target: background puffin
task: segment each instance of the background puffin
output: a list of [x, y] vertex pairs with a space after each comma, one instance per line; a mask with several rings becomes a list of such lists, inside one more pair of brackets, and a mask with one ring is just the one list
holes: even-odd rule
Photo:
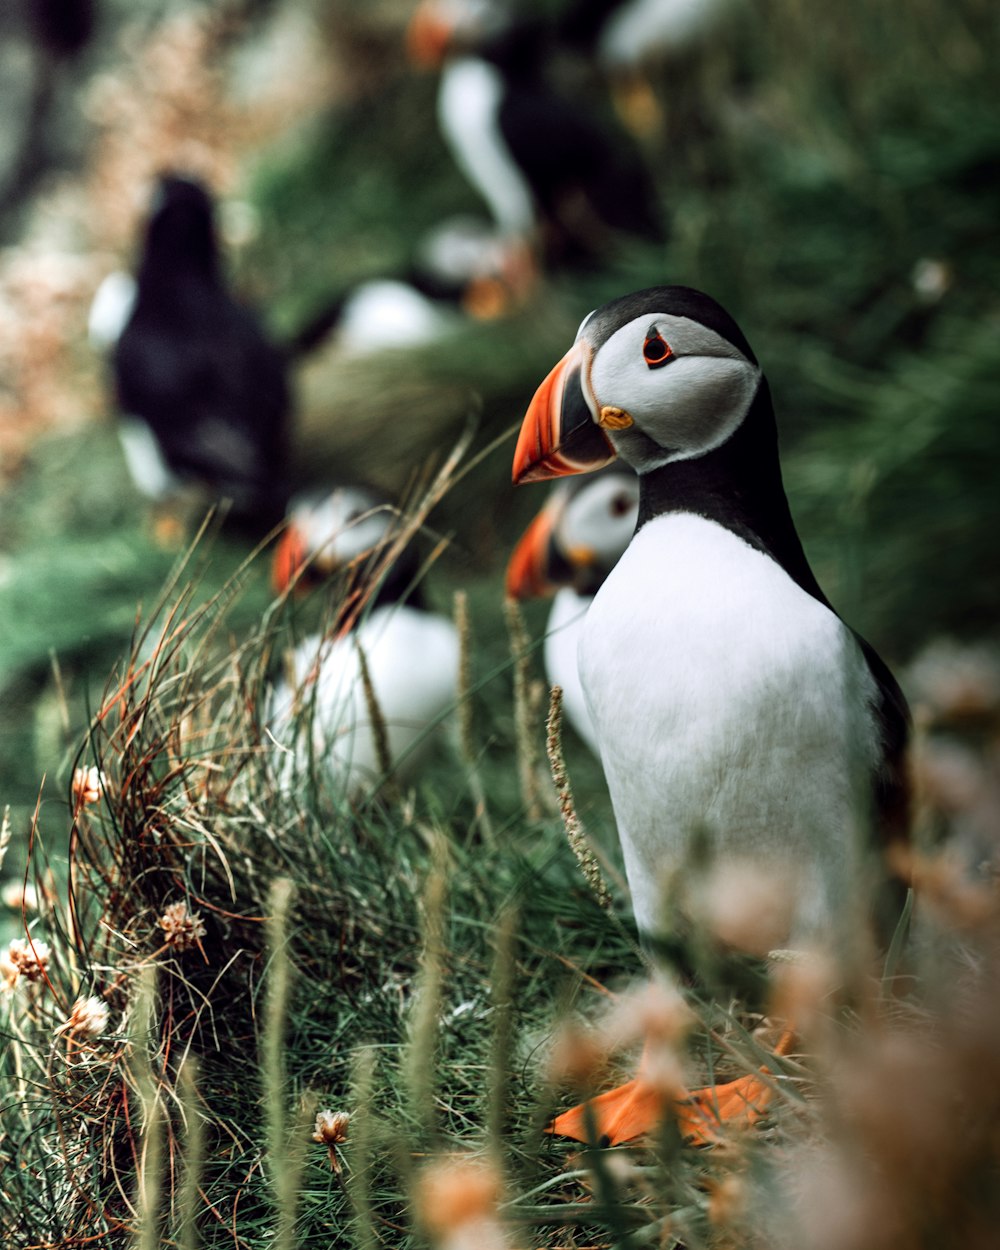
[[424, 0], [412, 22], [409, 42], [411, 58], [419, 64], [442, 66], [438, 103], [438, 124], [458, 166], [487, 203], [497, 225], [509, 234], [539, 244], [548, 263], [569, 263], [607, 252], [621, 234], [655, 241], [663, 237], [663, 223], [655, 191], [644, 164], [625, 133], [612, 133], [576, 99], [568, 99], [554, 90], [544, 75], [550, 30], [541, 20], [514, 16], [505, 5], [484, 0]]
[[419, 240], [412, 262], [404, 272], [366, 280], [344, 292], [314, 316], [290, 343], [290, 352], [297, 357], [329, 337], [338, 352], [358, 357], [390, 349], [418, 347], [440, 341], [462, 327], [469, 317], [487, 320], [505, 314], [518, 299], [525, 281], [524, 252], [490, 224], [470, 215], [455, 215], [442, 221]]
[[[199, 481], [217, 497], [231, 499], [234, 517], [249, 520], [266, 531], [282, 517], [286, 495], [284, 478], [290, 401], [284, 354], [267, 339], [253, 314], [231, 296], [222, 272], [211, 197], [199, 182], [172, 174], [161, 177], [149, 215], [132, 302], [123, 284], [105, 291], [105, 305], [96, 300], [91, 316], [91, 338], [113, 340], [112, 367], [116, 399], [121, 415], [120, 433], [129, 469], [138, 489], [150, 499], [161, 500], [186, 481]], [[115, 339], [115, 317], [125, 323]]]
[[457, 699], [459, 644], [454, 622], [427, 609], [421, 592], [419, 555], [396, 510], [384, 497], [366, 487], [352, 485], [298, 496], [290, 504], [288, 524], [275, 556], [275, 585], [282, 591], [336, 578], [336, 615], [329, 629], [304, 639], [288, 657], [285, 678], [276, 685], [268, 702], [267, 728], [281, 751], [277, 774], [289, 786], [308, 772], [314, 759], [350, 800], [356, 798], [383, 780], [383, 770], [362, 675], [363, 654], [386, 733], [389, 759], [396, 780], [409, 778], [434, 739], [433, 731]]
[[634, 531], [638, 513], [639, 486], [636, 476], [626, 467], [615, 464], [598, 474], [557, 484], [548, 501], [517, 544], [507, 567], [506, 594], [517, 599], [555, 594], [547, 623], [544, 645], [544, 664], [549, 683], [563, 688], [563, 708], [574, 730], [598, 757], [601, 753], [578, 673], [578, 646], [587, 612], [598, 590], [628, 545]]
[[[873, 827], [884, 846], [906, 838], [908, 795], [905, 760], [909, 717], [904, 698], [884, 663], [832, 610], [810, 569], [793, 523], [781, 480], [775, 420], [768, 386], [749, 344], [732, 318], [711, 298], [687, 287], [654, 287], [614, 300], [584, 319], [574, 345], [539, 387], [525, 417], [514, 457], [515, 483], [589, 471], [620, 456], [639, 474], [640, 506], [636, 535], [589, 608], [580, 642], [580, 677], [596, 730], [622, 846], [636, 921], [644, 937], [664, 931], [661, 890], [665, 874], [686, 864], [696, 838], [708, 835], [717, 861], [794, 881], [786, 944], [823, 941], [832, 949], [849, 949], [865, 922], [865, 842]], [[612, 1142], [649, 1130], [661, 1112], [660, 1100], [645, 1081], [640, 1077], [594, 1102], [599, 1129]], [[713, 1092], [721, 1115], [742, 1114], [767, 1094], [754, 1076]], [[585, 1117], [578, 1107], [555, 1120], [556, 1132], [585, 1137]]]
[[[661, 108], [649, 80], [649, 71], [666, 64], [670, 73], [670, 112], [684, 112], [683, 125], [698, 124], [696, 100], [686, 99], [693, 67], [733, 7], [733, 0], [572, 0], [560, 17], [558, 27], [560, 39], [595, 62], [606, 79], [619, 114], [633, 132], [643, 134], [662, 124]], [[671, 127], [680, 139], [681, 126]]]

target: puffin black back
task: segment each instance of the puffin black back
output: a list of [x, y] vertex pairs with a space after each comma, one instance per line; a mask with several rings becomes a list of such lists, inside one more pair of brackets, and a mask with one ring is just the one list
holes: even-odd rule
[[218, 495], [232, 500], [234, 514], [266, 530], [280, 519], [286, 495], [284, 480], [290, 400], [283, 353], [269, 342], [253, 313], [232, 298], [222, 274], [211, 199], [200, 183], [173, 175], [161, 179], [151, 210], [137, 276], [137, 295], [133, 312], [116, 345], [112, 361], [118, 404], [123, 414], [146, 424], [169, 470], [182, 479], [197, 479]]

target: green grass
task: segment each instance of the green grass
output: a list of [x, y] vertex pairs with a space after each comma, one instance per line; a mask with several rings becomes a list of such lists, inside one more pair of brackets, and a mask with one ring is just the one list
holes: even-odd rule
[[[467, 590], [472, 632], [471, 747], [440, 750], [405, 795], [349, 808], [318, 775], [292, 797], [276, 791], [256, 716], [262, 681], [292, 631], [306, 629], [322, 604], [272, 606], [263, 556], [237, 575], [249, 547], [226, 532], [202, 540], [187, 564], [157, 543], [143, 505], [127, 488], [113, 429], [100, 421], [42, 442], [0, 499], [0, 804], [13, 808], [5, 881], [29, 868], [49, 897], [32, 930], [53, 946], [50, 982], [0, 996], [2, 1229], [11, 1246], [272, 1246], [417, 1247], [442, 1238], [414, 1218], [421, 1168], [444, 1151], [472, 1151], [500, 1171], [500, 1205], [513, 1246], [821, 1246], [856, 1247], [991, 1245], [996, 1225], [996, 920], [977, 892], [945, 891], [933, 950], [907, 948], [901, 993], [882, 996], [876, 973], [824, 1002], [766, 1130], [731, 1151], [695, 1152], [670, 1139], [595, 1160], [538, 1132], [545, 1115], [574, 1097], [545, 1073], [557, 1021], [571, 1008], [590, 1018], [639, 968], [621, 890], [610, 915], [595, 902], [552, 812], [530, 822], [517, 775], [513, 666], [500, 605], [503, 559], [542, 495], [508, 488], [510, 443], [498, 445], [445, 495], [428, 524], [453, 542], [427, 578], [431, 601], [449, 612], [453, 590]], [[434, 351], [334, 366], [308, 394], [297, 433], [301, 477], [361, 474], [403, 491], [430, 458], [439, 463], [473, 411], [479, 422], [473, 453], [508, 429], [589, 308], [631, 287], [680, 280], [715, 293], [745, 327], [775, 392], [789, 498], [810, 557], [833, 603], [898, 666], [935, 637], [996, 635], [997, 324], [1000, 108], [994, 85], [998, 16], [989, 3], [851, 4], [828, 10], [775, 0], [742, 14], [680, 91], [664, 70], [662, 96], [687, 102], [648, 151], [672, 233], [664, 249], [630, 248], [588, 274], [552, 280], [517, 317], [468, 330]], [[476, 208], [434, 136], [430, 82], [397, 77], [377, 100], [338, 110], [256, 158], [243, 188], [261, 212], [262, 234], [239, 258], [239, 279], [268, 303], [272, 326], [287, 333], [329, 292], [403, 261], [421, 231], [446, 213]], [[700, 1019], [689, 1048], [693, 1069], [758, 1061], [745, 1014], [691, 995]], [[596, 765], [567, 733], [570, 778], [586, 828], [615, 864], [614, 826]], [[136, 1182], [150, 1087], [158, 1089], [163, 1168], [150, 1167], [164, 1198], [139, 1218]], [[108, 1033], [90, 1048], [54, 1033], [76, 998], [95, 993], [112, 1009]], [[66, 794], [76, 761], [101, 761], [114, 784], [107, 802], [74, 817]], [[182, 898], [206, 921], [202, 949], [164, 953], [160, 914]], [[336, 1170], [302, 1118], [314, 1104], [354, 1115]], [[134, 622], [162, 623], [161, 592], [185, 620], [175, 644], [133, 641]], [[128, 668], [153, 654], [161, 665], [126, 691], [124, 711], [92, 719]], [[949, 281], [936, 299], [916, 291], [912, 271], [920, 259], [942, 261]], [[266, 935], [276, 880], [294, 883], [287, 919]], [[546, 608], [528, 604], [528, 629], [539, 638]], [[23, 930], [11, 911], [3, 943]], [[831, 1213], [825, 1191], [850, 1195]], [[155, 998], [141, 976], [156, 964]]]
[[[458, 1153], [486, 1161], [499, 1179], [496, 1213], [516, 1245], [609, 1246], [796, 1244], [798, 1213], [782, 1209], [784, 1188], [808, 1183], [810, 1159], [835, 1172], [861, 1152], [888, 1167], [900, 1149], [889, 1126], [908, 1104], [936, 1146], [926, 1159], [918, 1137], [888, 1198], [910, 1202], [927, 1168], [942, 1169], [947, 1183], [906, 1226], [955, 1245], [995, 1220], [994, 1041], [991, 997], [998, 956], [992, 898], [971, 885], [943, 895], [944, 921], [932, 956], [909, 952], [899, 993], [882, 993], [875, 964], [791, 991], [812, 1060], [778, 1064], [787, 1077], [766, 1129], [729, 1150], [684, 1149], [669, 1128], [649, 1146], [592, 1155], [539, 1133], [546, 1117], [574, 1094], [547, 1062], [560, 1019], [571, 1009], [595, 1019], [641, 970], [621, 889], [606, 912], [585, 884], [557, 816], [526, 819], [523, 795], [495, 784], [496, 772], [512, 772], [516, 715], [493, 676], [488, 701], [477, 697], [470, 755], [478, 755], [489, 812], [487, 839], [466, 768], [445, 750], [404, 794], [348, 806], [321, 767], [291, 794], [275, 785], [273, 751], [260, 733], [260, 689], [288, 627], [280, 611], [232, 647], [228, 616], [239, 611], [239, 588], [207, 600], [180, 586], [136, 638], [132, 660], [111, 678], [77, 762], [100, 764], [107, 781], [101, 802], [69, 813], [68, 892], [46, 887], [48, 861], [60, 861], [65, 814], [49, 803], [37, 824], [32, 872], [46, 900], [33, 930], [54, 946], [47, 984], [20, 984], [0, 1002], [7, 1041], [0, 1137], [10, 1244], [268, 1246], [428, 1244], [413, 1216], [427, 1162]], [[754, 1019], [711, 997], [713, 959], [697, 933], [686, 947], [706, 989], [686, 993], [696, 1014], [687, 1063], [692, 1074], [738, 1075], [767, 1058], [746, 1030]], [[75, 999], [93, 993], [111, 1009], [102, 1037], [81, 1039], [58, 1029]], [[309, 1138], [317, 1108], [351, 1112], [353, 1126], [333, 1156]], [[182, 900], [205, 926], [195, 945], [169, 947], [160, 917]], [[880, 1071], [901, 1062], [914, 1079], [901, 1107], [879, 1091]], [[473, 686], [493, 670], [490, 658], [473, 651]], [[945, 956], [960, 930], [959, 964]], [[859, 1180], [857, 1202], [875, 1201]]]

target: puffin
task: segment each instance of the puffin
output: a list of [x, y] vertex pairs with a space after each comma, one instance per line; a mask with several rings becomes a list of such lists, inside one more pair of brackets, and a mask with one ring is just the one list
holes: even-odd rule
[[333, 617], [327, 629], [304, 639], [289, 655], [284, 678], [275, 683], [267, 701], [266, 726], [278, 752], [276, 770], [280, 784], [291, 790], [316, 760], [341, 794], [353, 802], [375, 791], [384, 779], [384, 760], [362, 671], [365, 666], [385, 733], [385, 746], [393, 779], [401, 783], [412, 777], [458, 697], [459, 639], [453, 621], [428, 609], [423, 596], [419, 553], [410, 536], [405, 534], [396, 508], [380, 493], [360, 483], [301, 493], [290, 500], [287, 524], [274, 556], [273, 575], [277, 591], [303, 590], [327, 584], [335, 588]]
[[441, 69], [437, 108], [439, 129], [460, 170], [486, 203], [498, 228], [540, 252], [550, 267], [581, 265], [608, 252], [622, 236], [659, 242], [664, 236], [662, 214], [648, 169], [626, 134], [612, 132], [578, 100], [561, 95], [548, 81], [544, 66], [551, 50], [549, 26], [538, 18], [518, 16], [498, 0], [423, 0], [411, 23], [408, 40], [411, 61], [421, 66]]
[[[710, 296], [685, 286], [655, 286], [614, 299], [586, 316], [569, 351], [540, 384], [523, 420], [514, 455], [514, 484], [590, 472], [620, 457], [639, 477], [639, 511], [635, 535], [588, 609], [579, 644], [579, 676], [601, 751], [638, 931], [650, 948], [682, 919], [663, 915], [663, 884], [707, 844], [717, 864], [794, 883], [784, 946], [850, 949], [870, 899], [869, 879], [892, 880], [888, 866], [909, 832], [908, 706], [891, 672], [872, 647], [841, 620], [818, 585], [796, 531], [782, 481], [774, 408], [762, 368], [736, 321]], [[555, 1118], [551, 1131], [586, 1141], [588, 1122], [596, 1122], [602, 1141], [621, 1142], [651, 1131], [664, 1108], [640, 1061], [637, 1078]], [[696, 1093], [675, 1108], [682, 1130], [695, 1141], [711, 1140], [714, 1129], [698, 1120], [756, 1119], [770, 1098], [767, 1081], [755, 1074]], [[790, 1030], [777, 1049], [789, 1049]]]
[[120, 415], [119, 431], [129, 471], [141, 494], [160, 502], [187, 482], [196, 481], [218, 497], [231, 500], [233, 518], [248, 520], [264, 532], [281, 520], [288, 494], [284, 483], [290, 404], [285, 354], [268, 339], [254, 314], [232, 296], [222, 270], [211, 195], [199, 181], [172, 173], [160, 177], [151, 206], [133, 291], [119, 278], [99, 291], [90, 318], [91, 340], [110, 344], [115, 396]]
[[619, 462], [591, 476], [571, 478], [555, 485], [546, 504], [531, 523], [516, 546], [506, 569], [506, 594], [513, 599], [554, 596], [546, 627], [543, 656], [548, 681], [563, 689], [563, 707], [572, 728], [597, 757], [600, 753], [595, 730], [588, 710], [578, 672], [577, 653], [586, 614], [598, 590], [627, 547], [635, 528], [638, 512], [639, 481], [629, 468]]
[[604, 69], [610, 72], [636, 70], [658, 55], [677, 55], [697, 45], [715, 28], [726, 9], [732, 6], [732, 0], [572, 0], [560, 17], [559, 29], [565, 39], [590, 52]]
[[492, 320], [508, 313], [523, 293], [525, 259], [521, 250], [491, 224], [473, 215], [455, 214], [438, 223], [418, 241], [412, 261], [403, 270], [359, 282], [324, 305], [292, 339], [288, 350], [299, 357], [331, 337], [338, 354], [360, 357], [397, 349], [418, 348], [442, 341], [466, 325], [469, 319]]
[[691, 69], [734, 8], [734, 0], [571, 0], [557, 22], [559, 38], [595, 63], [607, 81], [619, 115], [632, 132], [644, 136], [662, 125], [661, 108], [649, 80], [649, 72], [658, 65], [666, 65], [670, 72], [670, 109], [684, 112], [677, 128], [690, 124], [698, 109], [698, 99], [684, 101]]

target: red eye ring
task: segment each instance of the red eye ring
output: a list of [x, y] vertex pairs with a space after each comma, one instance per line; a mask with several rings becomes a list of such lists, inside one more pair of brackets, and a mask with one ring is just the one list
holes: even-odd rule
[[669, 345], [659, 332], [654, 324], [647, 332], [643, 347], [643, 353], [644, 361], [650, 369], [662, 367], [672, 358], [674, 353]]

